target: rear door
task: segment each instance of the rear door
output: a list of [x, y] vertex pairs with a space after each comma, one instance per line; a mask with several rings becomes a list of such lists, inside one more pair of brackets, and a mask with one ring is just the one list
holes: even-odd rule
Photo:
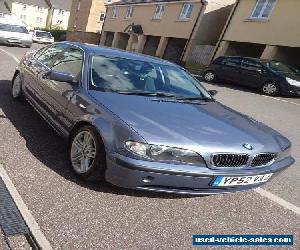
[[69, 112], [67, 108], [69, 103], [72, 98], [78, 91], [81, 83], [82, 69], [84, 54], [80, 48], [74, 47], [70, 45], [61, 52], [52, 62], [50, 66], [52, 71], [64, 73], [72, 75], [76, 80], [74, 84], [71, 83], [54, 81], [47, 78], [42, 79], [42, 84], [45, 95], [46, 102], [47, 102], [53, 112], [53, 118], [60, 126], [60, 128], [66, 131], [71, 126], [72, 122], [70, 118]]
[[238, 57], [224, 57], [221, 62], [220, 61], [218, 72], [217, 70], [217, 75], [222, 79], [226, 81], [235, 83], [239, 83], [240, 79], [241, 67], [241, 59]]
[[263, 66], [261, 63], [251, 59], [246, 58], [242, 60], [241, 69], [242, 69], [241, 74], [241, 84], [242, 84], [246, 86], [257, 88], [261, 88], [260, 87], [264, 81], [265, 78]]

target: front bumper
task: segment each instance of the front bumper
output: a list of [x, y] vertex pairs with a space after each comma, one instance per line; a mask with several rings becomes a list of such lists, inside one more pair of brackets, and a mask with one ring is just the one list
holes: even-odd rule
[[293, 86], [288, 84], [286, 88], [286, 86], [284, 87], [282, 87], [282, 94], [292, 96], [300, 96], [300, 87]]
[[295, 160], [291, 157], [288, 157], [280, 161], [278, 161], [266, 167], [249, 169], [219, 170], [200, 167], [189, 168], [189, 171], [181, 170], [179, 168], [184, 169], [184, 166], [179, 166], [175, 167], [171, 164], [160, 163], [137, 160], [120, 155], [116, 154], [107, 157], [107, 163], [106, 180], [111, 183], [117, 186], [126, 188], [159, 192], [160, 192], [195, 195], [209, 195], [244, 191], [263, 185], [260, 184], [244, 186], [224, 187], [214, 187], [210, 185], [217, 176], [244, 176], [274, 173], [272, 179], [281, 172], [293, 164]]

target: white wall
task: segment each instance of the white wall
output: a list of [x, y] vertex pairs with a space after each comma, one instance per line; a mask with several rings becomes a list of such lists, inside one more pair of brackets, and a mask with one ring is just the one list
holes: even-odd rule
[[[54, 9], [52, 21], [52, 27], [54, 26], [58, 26], [62, 29], [66, 30], [68, 27], [68, 23], [70, 15], [70, 12], [65, 10], [64, 9], [64, 13], [62, 14], [59, 13], [59, 9]], [[59, 21], [62, 21], [62, 24], [58, 24]]]
[[[12, 14], [17, 16], [23, 20], [28, 26], [29, 29], [38, 28], [45, 28], [46, 26], [47, 17], [48, 13], [48, 8], [46, 8], [42, 7], [41, 11], [38, 10], [38, 6], [36, 6], [26, 5], [26, 10], [23, 9], [24, 4], [20, 3], [13, 2], [12, 5]], [[26, 16], [26, 19], [22, 19], [21, 16]], [[37, 18], [41, 18], [41, 22], [38, 21]]]

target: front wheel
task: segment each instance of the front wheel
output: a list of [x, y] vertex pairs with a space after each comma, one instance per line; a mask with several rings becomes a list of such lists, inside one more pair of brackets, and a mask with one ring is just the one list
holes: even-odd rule
[[85, 180], [95, 180], [104, 179], [104, 175], [106, 167], [106, 155], [104, 145], [98, 133], [94, 127], [88, 125], [83, 127], [74, 133], [70, 141], [69, 148], [69, 156], [72, 168], [77, 175]]
[[20, 74], [21, 73], [17, 73], [15, 77], [13, 78], [12, 82], [12, 86], [11, 91], [12, 89], [12, 95], [13, 99], [17, 100], [21, 100], [23, 99], [22, 84], [23, 86], [22, 78]]
[[269, 83], [265, 83], [261, 88], [262, 93], [269, 96], [277, 96], [280, 92], [280, 88], [278, 84], [273, 82], [267, 82]]

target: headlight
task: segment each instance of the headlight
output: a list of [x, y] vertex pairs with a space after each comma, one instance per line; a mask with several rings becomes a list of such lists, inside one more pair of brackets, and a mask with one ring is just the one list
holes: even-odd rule
[[125, 146], [126, 150], [133, 154], [147, 160], [167, 162], [175, 162], [193, 164], [205, 164], [204, 159], [197, 153], [193, 151], [183, 149], [164, 146], [152, 145], [138, 142], [130, 141], [126, 141]]
[[300, 87], [300, 82], [290, 78], [286, 77], [286, 81], [291, 85], [295, 86]]
[[275, 136], [275, 139], [279, 145], [282, 151], [277, 154], [277, 158], [278, 160], [283, 159], [290, 156], [291, 152], [291, 142], [286, 138], [282, 136], [278, 135], [279, 136]]

